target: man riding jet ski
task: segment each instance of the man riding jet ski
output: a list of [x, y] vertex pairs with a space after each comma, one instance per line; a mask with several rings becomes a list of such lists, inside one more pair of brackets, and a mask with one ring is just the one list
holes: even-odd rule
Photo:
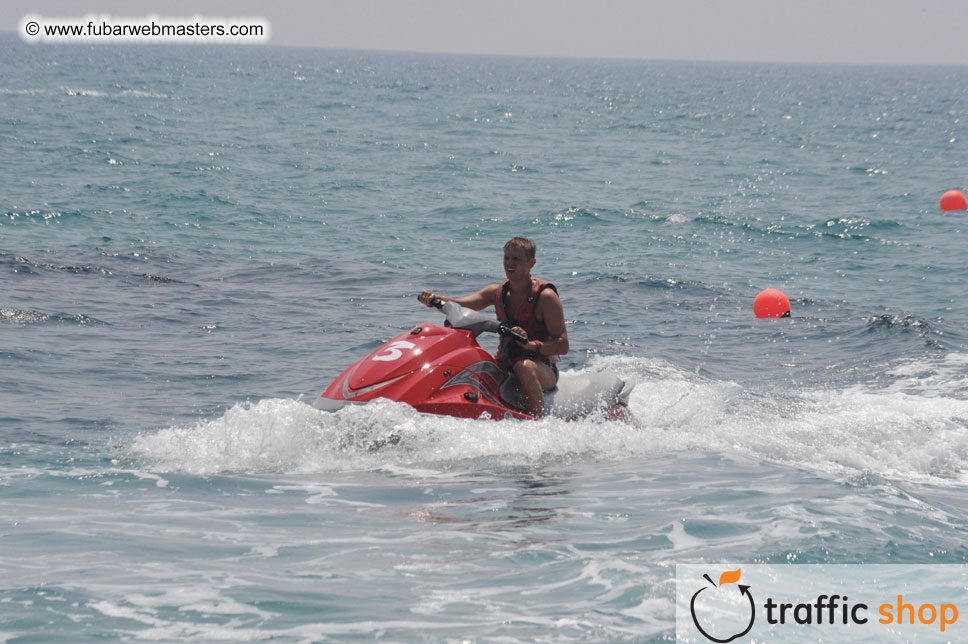
[[[547, 414], [570, 419], [602, 411], [612, 418], [635, 422], [626, 405], [632, 388], [621, 379], [607, 374], [558, 375], [557, 358], [568, 351], [568, 339], [561, 302], [553, 285], [529, 275], [535, 263], [533, 241], [515, 237], [504, 246], [505, 281], [461, 299], [442, 297], [425, 290], [419, 297], [421, 302], [444, 311], [447, 325], [423, 324], [400, 335], [348, 368], [325, 390], [313, 407], [333, 412], [347, 405], [383, 398], [407, 403], [422, 412], [470, 418], [504, 418], [535, 419]], [[482, 332], [498, 333], [502, 336], [496, 359], [479, 346], [475, 338]], [[477, 312], [494, 303], [498, 320]]]
[[490, 285], [471, 295], [458, 299], [440, 296], [424, 290], [419, 299], [429, 307], [434, 298], [456, 302], [460, 305], [478, 311], [493, 305], [499, 320], [507, 324], [513, 331], [527, 341], [512, 341], [510, 334], [502, 337], [496, 359], [501, 368], [516, 377], [520, 385], [526, 410], [533, 416], [540, 417], [544, 415], [543, 392], [552, 390], [556, 385], [559, 377], [557, 365], [561, 355], [568, 354], [569, 344], [562, 304], [555, 286], [549, 282], [531, 277], [531, 271], [536, 262], [536, 248], [534, 242], [522, 237], [514, 237], [505, 244], [503, 262], [506, 278], [502, 283]]

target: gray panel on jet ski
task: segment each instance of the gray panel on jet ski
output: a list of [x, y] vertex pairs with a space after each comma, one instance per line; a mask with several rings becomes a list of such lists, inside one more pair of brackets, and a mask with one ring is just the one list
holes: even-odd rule
[[[551, 415], [564, 418], [588, 414], [596, 409], [609, 406], [627, 397], [624, 380], [609, 374], [594, 373], [590, 374], [575, 374], [561, 375], [555, 388], [545, 393], [545, 406]], [[524, 408], [523, 394], [517, 378], [513, 374], [505, 380], [500, 390], [501, 398], [507, 403], [517, 408]]]
[[365, 404], [360, 402], [345, 400], [340, 400], [332, 399], [320, 396], [314, 402], [312, 406], [316, 409], [322, 411], [335, 412], [349, 405], [354, 405]]

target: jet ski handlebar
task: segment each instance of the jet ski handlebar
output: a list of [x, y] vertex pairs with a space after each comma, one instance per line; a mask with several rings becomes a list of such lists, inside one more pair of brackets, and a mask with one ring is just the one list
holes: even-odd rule
[[529, 341], [527, 335], [512, 330], [510, 326], [506, 323], [502, 322], [498, 329], [498, 334], [502, 336], [509, 336], [516, 341], [522, 344], [527, 344]]
[[445, 303], [442, 299], [435, 297], [430, 300], [430, 305], [445, 313], [453, 326], [458, 327], [464, 327], [464, 324], [454, 324], [452, 317], [465, 319], [470, 323], [465, 325], [475, 330], [475, 335], [485, 330], [498, 333], [502, 337], [509, 336], [523, 345], [529, 342], [527, 335], [513, 330], [507, 323], [497, 321], [489, 317], [484, 324], [476, 316], [482, 315], [475, 311], [462, 307], [455, 302], [445, 310]]

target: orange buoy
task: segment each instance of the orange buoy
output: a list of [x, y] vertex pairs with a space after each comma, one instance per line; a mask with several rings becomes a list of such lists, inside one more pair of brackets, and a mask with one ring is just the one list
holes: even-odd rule
[[782, 292], [776, 289], [767, 289], [760, 292], [755, 298], [753, 307], [756, 318], [774, 318], [791, 317], [790, 304], [786, 295]]
[[940, 207], [942, 211], [964, 210], [968, 209], [968, 201], [963, 193], [957, 190], [951, 190], [943, 194], [940, 200]]

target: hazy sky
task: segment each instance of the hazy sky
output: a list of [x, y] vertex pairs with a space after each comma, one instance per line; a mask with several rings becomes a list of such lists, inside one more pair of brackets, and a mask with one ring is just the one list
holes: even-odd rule
[[5, 0], [0, 8], [0, 30], [15, 32], [22, 16], [32, 13], [46, 17], [106, 14], [119, 17], [162, 16], [264, 17], [271, 25], [270, 44], [334, 48], [651, 59], [884, 63], [919, 63], [968, 64], [968, 0], [431, 0], [276, 0], [210, 0], [146, 2], [135, 0]]

